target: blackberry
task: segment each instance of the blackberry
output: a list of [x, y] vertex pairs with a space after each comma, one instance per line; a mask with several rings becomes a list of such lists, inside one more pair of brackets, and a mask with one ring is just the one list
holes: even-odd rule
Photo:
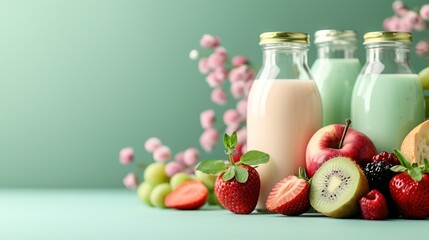
[[391, 179], [395, 174], [395, 172], [391, 171], [390, 168], [392, 165], [391, 163], [385, 160], [381, 160], [377, 162], [371, 162], [366, 165], [364, 169], [364, 172], [367, 178], [370, 188], [371, 189], [376, 189], [380, 191], [383, 195], [389, 194], [389, 183]]
[[374, 156], [372, 159], [375, 162], [386, 161], [393, 165], [398, 165], [400, 164], [398, 159], [395, 153], [389, 153], [384, 151]]

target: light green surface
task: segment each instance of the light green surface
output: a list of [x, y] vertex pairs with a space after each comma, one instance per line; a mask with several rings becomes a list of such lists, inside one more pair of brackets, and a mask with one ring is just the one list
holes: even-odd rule
[[[274, 30], [303, 31], [313, 34], [316, 30], [327, 28], [350, 29], [358, 31], [360, 42], [365, 31], [381, 30], [382, 19], [392, 15], [391, 0], [376, 1], [372, 0], [353, 1], [335, 0], [274, 0], [260, 1], [232, 0], [50, 0], [1, 0], [0, 8], [0, 187], [122, 187], [121, 180], [131, 168], [118, 166], [117, 158], [118, 152], [122, 147], [131, 146], [135, 148], [138, 159], [147, 162], [151, 161], [150, 155], [143, 152], [143, 143], [148, 137], [159, 136], [175, 152], [198, 144], [198, 138], [202, 131], [199, 122], [199, 112], [213, 106], [209, 98], [210, 90], [203, 76], [198, 73], [196, 62], [188, 60], [189, 50], [198, 46], [199, 38], [206, 33], [218, 35], [231, 55], [246, 54], [257, 67], [261, 62], [261, 53], [258, 43], [258, 36], [261, 32]], [[223, 155], [222, 149], [217, 148], [212, 155], [203, 154], [203, 158], [215, 159]], [[412, 55], [416, 70], [422, 69], [426, 63]], [[316, 53], [313, 44], [309, 53], [309, 65], [313, 63]], [[411, 7], [427, 2], [423, 0], [406, 0]], [[359, 44], [359, 56], [362, 63], [364, 54], [363, 47]]]
[[0, 239], [34, 239], [91, 240], [95, 239], [114, 240], [143, 239], [148, 240], [157, 239], [194, 239], [198, 240], [241, 239], [259, 239], [263, 240], [288, 239], [350, 239], [378, 239], [409, 239], [427, 231], [428, 220], [408, 220], [368, 221], [360, 219], [334, 219], [316, 215], [306, 215], [299, 217], [287, 217], [279, 215], [265, 214], [237, 215], [218, 208], [206, 208], [196, 211], [180, 211], [167, 209], [163, 210], [142, 205], [133, 192], [122, 190], [36, 190], [0, 190], [0, 223], [1, 227]]

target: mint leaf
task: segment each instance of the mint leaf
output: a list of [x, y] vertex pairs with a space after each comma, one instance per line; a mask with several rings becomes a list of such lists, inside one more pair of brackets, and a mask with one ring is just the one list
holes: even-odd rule
[[237, 133], [238, 132], [234, 131], [231, 136], [230, 141], [230, 147], [231, 149], [235, 149], [236, 146], [238, 141], [237, 134]]
[[235, 172], [236, 170], [235, 179], [240, 183], [245, 183], [247, 181], [249, 174], [247, 170], [247, 169], [240, 167], [236, 167], [236, 168]]
[[197, 170], [207, 174], [216, 175], [217, 175], [223, 172], [227, 169], [227, 165], [226, 167], [224, 160], [205, 160], [199, 164], [196, 169]]
[[394, 149], [394, 151], [401, 165], [407, 168], [407, 169], [411, 169], [411, 164], [409, 162], [406, 158], [398, 149]]
[[394, 172], [403, 172], [407, 170], [408, 169], [403, 166], [399, 165], [396, 165], [394, 166], [389, 169]]
[[411, 177], [416, 181], [421, 181], [421, 180], [423, 176], [421, 169], [417, 168], [411, 168], [413, 169], [409, 169], [409, 171], [408, 171]]
[[234, 179], [235, 173], [235, 166], [233, 166], [229, 168], [228, 169], [223, 176], [223, 179], [225, 182], [231, 180], [233, 177]]
[[424, 167], [423, 172], [425, 173], [429, 173], [429, 163], [428, 159], [424, 158]]
[[250, 165], [256, 165], [266, 163], [269, 161], [269, 155], [263, 152], [255, 150], [252, 150], [245, 153], [245, 154], [241, 156], [240, 161], [240, 163]]
[[223, 144], [224, 142], [224, 147], [227, 149], [229, 149], [230, 141], [230, 137], [226, 132], [224, 135]]

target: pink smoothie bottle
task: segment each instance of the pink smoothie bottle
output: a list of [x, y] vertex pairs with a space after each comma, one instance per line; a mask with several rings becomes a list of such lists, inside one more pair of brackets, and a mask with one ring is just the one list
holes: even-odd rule
[[266, 164], [260, 165], [257, 169], [261, 179], [261, 189], [256, 209], [264, 212], [266, 200], [271, 190], [276, 183], [286, 176], [298, 173], [298, 167], [305, 167], [305, 155], [306, 147], [311, 137], [322, 126], [322, 112], [321, 99], [315, 82], [312, 78], [307, 62], [307, 53], [309, 42], [309, 34], [290, 32], [268, 32], [260, 35], [260, 43], [263, 53], [263, 64], [253, 84], [249, 95], [247, 116], [248, 150], [259, 150], [270, 154], [270, 161]]

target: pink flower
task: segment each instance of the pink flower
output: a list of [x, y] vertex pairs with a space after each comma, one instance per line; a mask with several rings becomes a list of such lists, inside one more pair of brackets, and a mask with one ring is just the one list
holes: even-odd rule
[[233, 97], [237, 99], [242, 97], [243, 95], [244, 97], [245, 91], [246, 83], [242, 81], [235, 81], [237, 82], [232, 82], [230, 86], [230, 90]]
[[214, 110], [210, 109], [203, 111], [200, 115], [200, 120], [202, 128], [205, 129], [212, 128], [215, 122], [216, 118], [215, 119], [215, 114]]
[[160, 146], [153, 152], [153, 156], [154, 160], [160, 162], [164, 162], [168, 161], [171, 157], [171, 152], [169, 147], [165, 146]]
[[133, 161], [134, 157], [134, 152], [132, 148], [131, 147], [127, 147], [122, 149], [119, 154], [119, 160], [122, 165], [126, 165], [131, 163]]
[[227, 101], [227, 97], [225, 93], [222, 88], [218, 87], [214, 89], [211, 94], [211, 100], [215, 103], [221, 105], [225, 105]]
[[199, 142], [203, 149], [208, 152], [212, 151], [213, 148], [216, 144], [219, 138], [219, 135], [217, 130], [213, 128], [211, 128], [205, 130], [200, 137]]
[[247, 99], [243, 99], [239, 101], [236, 106], [237, 111], [238, 111], [243, 118], [246, 118], [247, 114]]
[[206, 80], [208, 83], [210, 87], [216, 87], [222, 84], [226, 78], [227, 74], [227, 70], [223, 67], [220, 67], [216, 69], [207, 76]]
[[399, 29], [400, 19], [398, 17], [394, 16], [393, 17], [387, 18], [384, 20], [383, 25], [384, 29], [388, 31], [395, 31]]
[[224, 67], [224, 65], [227, 59], [227, 55], [226, 51], [222, 48], [218, 48], [209, 56], [208, 61], [208, 66], [212, 69], [221, 68], [219, 67]]
[[418, 17], [414, 25], [414, 30], [418, 31], [422, 31], [426, 29], [426, 22], [422, 17]]
[[200, 43], [201, 47], [206, 48], [214, 48], [219, 46], [220, 42], [218, 38], [208, 34], [206, 34], [201, 38]]
[[235, 123], [234, 124], [228, 125], [225, 131], [225, 133], [228, 133], [226, 134], [231, 135], [233, 132], [238, 130], [240, 126], [238, 125], [240, 124]]
[[192, 166], [197, 163], [199, 156], [199, 151], [195, 148], [188, 148], [184, 153], [184, 161], [187, 166]]
[[166, 165], [165, 169], [167, 176], [171, 177], [172, 176], [176, 174], [177, 173], [181, 172], [183, 168], [179, 163], [175, 162], [170, 162]]
[[208, 64], [208, 59], [206, 58], [201, 58], [199, 61], [198, 65], [200, 73], [205, 74], [209, 73], [210, 69], [210, 68]]
[[184, 152], [178, 152], [175, 156], [175, 161], [181, 165], [182, 167], [186, 165], [184, 161]]
[[416, 46], [416, 54], [421, 55], [419, 56], [424, 56], [428, 54], [429, 50], [429, 43], [427, 41], [423, 40], [422, 40], [418, 42]]
[[144, 145], [147, 152], [152, 153], [159, 147], [163, 144], [161, 142], [158, 138], [152, 137], [153, 138], [149, 138], [145, 143], [145, 145]]
[[429, 4], [425, 4], [421, 7], [420, 12], [420, 16], [425, 20], [429, 20]]
[[195, 167], [188, 167], [190, 168], [186, 168], [184, 171], [185, 173], [190, 174], [194, 174], [195, 172]]
[[229, 109], [224, 113], [223, 118], [224, 123], [228, 126], [233, 125], [239, 125], [242, 121], [243, 120], [239, 112], [235, 109]]
[[401, 9], [404, 9], [405, 7], [404, 3], [402, 1], [398, 0], [394, 1], [392, 4], [392, 8], [394, 12], [395, 10], [395, 12]]
[[243, 143], [246, 143], [247, 141], [247, 128], [245, 127], [242, 128], [237, 131], [238, 144], [239, 142], [239, 144]]
[[254, 80], [253, 80], [246, 82], [246, 84], [244, 88], [244, 95], [247, 96], [248, 96], [251, 90], [252, 85]]
[[129, 174], [125, 176], [123, 180], [123, 184], [129, 189], [135, 189], [139, 183], [139, 179], [137, 177], [134, 173], [129, 173]]
[[248, 59], [244, 56], [239, 55], [232, 58], [232, 64], [235, 68], [236, 67], [247, 64], [248, 63]]
[[247, 70], [247, 66], [246, 65], [242, 65], [242, 66], [237, 67], [231, 70], [228, 77], [231, 83], [241, 81], [246, 81], [248, 78]]

